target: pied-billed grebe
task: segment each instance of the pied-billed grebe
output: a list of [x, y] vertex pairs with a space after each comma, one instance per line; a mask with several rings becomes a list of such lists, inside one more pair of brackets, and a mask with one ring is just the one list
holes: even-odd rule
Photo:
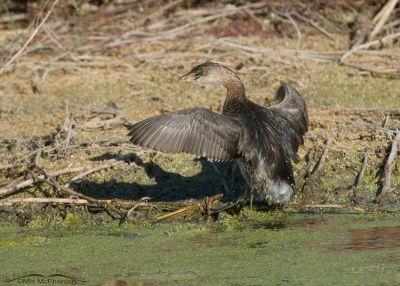
[[272, 205], [280, 205], [288, 202], [293, 195], [294, 179], [291, 161], [297, 161], [297, 152], [299, 145], [303, 144], [303, 136], [308, 129], [308, 117], [305, 102], [298, 92], [288, 84], [282, 84], [276, 95], [281, 102], [268, 108], [263, 107], [251, 101], [246, 98], [244, 85], [237, 75], [230, 69], [217, 63], [207, 62], [195, 67], [180, 79], [202, 82], [213, 83], [222, 85], [228, 90], [221, 115], [204, 108], [193, 108], [181, 110], [173, 113], [151, 117], [130, 126], [130, 140], [133, 144], [159, 151], [173, 153], [181, 152], [194, 154], [215, 161], [221, 161], [238, 159], [241, 170], [248, 182], [255, 192], [256, 198]]

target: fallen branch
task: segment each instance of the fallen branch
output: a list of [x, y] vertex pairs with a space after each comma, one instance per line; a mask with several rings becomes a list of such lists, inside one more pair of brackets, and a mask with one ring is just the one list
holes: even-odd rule
[[60, 0], [55, 0], [52, 5], [43, 19], [30, 36], [19, 51], [7, 62], [2, 66], [0, 70], [0, 74], [2, 74], [8, 66], [12, 64], [23, 52], [31, 42], [37, 34], [41, 29], [45, 23], [48, 19], [52, 12], [54, 8], [57, 4], [59, 1]]
[[384, 196], [390, 191], [391, 187], [391, 180], [392, 166], [393, 162], [397, 155], [398, 148], [398, 144], [400, 141], [400, 131], [397, 131], [396, 135], [392, 142], [391, 146], [391, 150], [385, 164], [383, 176], [384, 178], [381, 189], [377, 192], [376, 200], [379, 202], [382, 201], [383, 196]]
[[108, 214], [114, 219], [117, 219], [114, 214], [115, 213], [119, 216], [121, 217], [122, 213], [117, 209], [115, 207], [111, 206], [109, 202], [102, 200], [95, 199], [91, 197], [77, 192], [67, 187], [59, 185], [53, 178], [49, 177], [45, 174], [46, 178], [42, 180], [44, 182], [56, 189], [58, 192], [63, 193], [66, 195], [75, 197], [87, 200], [87, 201], [98, 205], [103, 207]]
[[332, 139], [331, 134], [326, 141], [326, 143], [322, 154], [318, 162], [314, 167], [312, 171], [310, 173], [309, 169], [313, 160], [310, 160], [307, 165], [308, 169], [306, 173], [304, 175], [306, 176], [303, 184], [302, 189], [303, 192], [308, 190], [309, 188], [313, 188], [314, 182], [314, 178], [320, 175], [320, 174], [323, 170], [325, 166], [330, 147], [332, 142]]
[[127, 119], [121, 115], [118, 115], [114, 118], [103, 120], [97, 117], [90, 120], [82, 124], [77, 126], [77, 128], [84, 130], [90, 130], [102, 128], [106, 130], [106, 129], [110, 129], [114, 127], [123, 125], [127, 125], [128, 123]]
[[[101, 200], [96, 200], [102, 203], [112, 204], [113, 205], [124, 208], [136, 209], [147, 210], [152, 208], [166, 210], [174, 210], [194, 204], [192, 202], [188, 203], [182, 202], [152, 202], [128, 200], [112, 199], [114, 200], [106, 199]], [[26, 204], [33, 203], [44, 203], [67, 204], [77, 204], [82, 205], [95, 204], [88, 200], [81, 198], [17, 198], [8, 198], [6, 199], [0, 200], [0, 206], [7, 206], [26, 203]]]
[[69, 188], [72, 183], [85, 177], [90, 174], [103, 170], [111, 168], [115, 166], [121, 162], [114, 159], [115, 160], [110, 160], [110, 162], [106, 164], [101, 165], [88, 170], [76, 176], [69, 180], [69, 182], [64, 185], [64, 187]]
[[[25, 180], [21, 182], [21, 181], [20, 177], [4, 187], [0, 188], [0, 196], [4, 196], [9, 195], [18, 191], [21, 189], [32, 186], [35, 182], [33, 178]], [[49, 172], [49, 176], [52, 177], [56, 177], [67, 174], [72, 173], [79, 172], [85, 169], [84, 167], [79, 167], [73, 168], [69, 166], [63, 169], [51, 172]], [[46, 177], [44, 175], [40, 175], [35, 179], [42, 180]]]
[[398, 38], [400, 38], [400, 32], [399, 32], [384, 37], [378, 40], [371, 41], [364, 44], [359, 45], [355, 46], [344, 54], [340, 59], [340, 63], [345, 64], [346, 59], [350, 56], [355, 52], [361, 50], [362, 50], [379, 47], [379, 46], [383, 46], [384, 44], [388, 44], [393, 42]]
[[83, 199], [63, 198], [14, 198], [10, 199], [0, 200], [0, 206], [11, 206], [15, 204], [26, 203], [42, 203], [63, 204], [84, 205], [90, 204], [91, 203], [87, 200]]
[[[0, 196], [4, 196], [9, 195], [18, 191], [24, 188], [32, 186], [36, 181], [41, 181], [45, 179], [45, 175], [40, 175], [35, 178], [28, 179], [24, 181], [20, 182], [20, 178], [19, 178], [12, 182], [8, 184], [4, 187], [0, 188]], [[92, 173], [111, 168], [117, 165], [120, 162], [116, 160], [110, 160], [110, 162], [106, 164], [101, 165], [88, 170], [72, 178], [68, 183], [63, 186], [69, 188], [72, 183]], [[71, 173], [82, 172], [86, 167], [76, 167], [74, 168], [68, 167], [63, 169], [51, 172], [48, 173], [48, 176], [52, 178]]]
[[329, 136], [327, 140], [322, 154], [318, 163], [312, 172], [310, 177], [314, 176], [314, 175], [319, 173], [324, 169], [329, 151], [332, 141], [332, 136]]
[[126, 212], [125, 216], [121, 219], [119, 225], [121, 225], [127, 220], [134, 210], [135, 210], [141, 206], [148, 205], [147, 201], [151, 198], [147, 197], [144, 197], [146, 198], [143, 198]]
[[294, 28], [295, 29], [298, 41], [297, 44], [297, 48], [299, 49], [301, 45], [302, 37], [302, 33], [300, 28], [296, 21], [293, 18], [289, 13], [285, 13], [284, 16], [287, 18]]
[[26, 165], [26, 160], [27, 160], [31, 157], [38, 154], [38, 152], [46, 152], [50, 152], [54, 150], [58, 149], [58, 147], [47, 146], [45, 147], [39, 148], [34, 151], [33, 151], [21, 158], [20, 158], [13, 163], [9, 163], [4, 165], [0, 165], [0, 170], [16, 168], [21, 166]]
[[363, 72], [366, 72], [376, 74], [380, 74], [395, 75], [400, 73], [400, 68], [384, 68], [368, 67], [347, 63], [341, 63], [351, 68], [357, 69]]
[[369, 150], [366, 150], [366, 151], [363, 158], [361, 170], [360, 171], [356, 178], [354, 186], [355, 188], [359, 187], [361, 183], [365, 173], [367, 166], [368, 162]]
[[368, 38], [373, 39], [382, 29], [384, 24], [387, 20], [398, 2], [398, 0], [389, 0], [386, 4], [376, 16], [373, 20], [373, 23], [376, 24], [374, 28], [371, 32]]
[[236, 7], [229, 7], [216, 14], [210, 15], [197, 20], [193, 20], [188, 23], [181, 26], [166, 30], [156, 33], [147, 33], [139, 31], [139, 36], [141, 36], [140, 38], [136, 37], [132, 39], [125, 39], [127, 34], [130, 36], [138, 32], [138, 31], [127, 33], [111, 42], [107, 44], [101, 48], [113, 48], [129, 44], [137, 43], [140, 39], [143, 41], [154, 41], [164, 39], [171, 39], [190, 31], [200, 24], [204, 24], [218, 19], [233, 15], [244, 10], [241, 9], [252, 6], [251, 5], [247, 5]]
[[296, 12], [294, 15], [295, 16], [301, 20], [312, 25], [314, 28], [320, 32], [326, 37], [334, 41], [337, 39], [333, 36], [323, 28], [316, 23], [312, 20], [301, 15]]
[[175, 211], [162, 215], [157, 216], [153, 219], [157, 222], [159, 222], [163, 220], [175, 217], [180, 216], [186, 213], [191, 213], [200, 208], [200, 204], [199, 203], [195, 203], [195, 204], [190, 205], [179, 209]]

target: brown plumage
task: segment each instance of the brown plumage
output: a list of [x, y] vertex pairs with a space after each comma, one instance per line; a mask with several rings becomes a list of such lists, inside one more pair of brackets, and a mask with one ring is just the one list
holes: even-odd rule
[[227, 92], [222, 115], [203, 108], [191, 108], [164, 115], [156, 116], [146, 119], [131, 126], [129, 135], [133, 144], [159, 151], [171, 153], [176, 153], [180, 152], [189, 153], [212, 160], [221, 161], [238, 159], [241, 170], [248, 182], [255, 191], [258, 198], [270, 204], [284, 204], [293, 196], [294, 181], [291, 161], [297, 161], [297, 152], [299, 145], [303, 144], [303, 136], [308, 128], [308, 118], [305, 102], [295, 89], [285, 83], [278, 89], [277, 98], [282, 102], [268, 108], [260, 106], [246, 98], [244, 85], [234, 72], [228, 68], [217, 63], [207, 62], [195, 67], [180, 79], [219, 84], [224, 86]]

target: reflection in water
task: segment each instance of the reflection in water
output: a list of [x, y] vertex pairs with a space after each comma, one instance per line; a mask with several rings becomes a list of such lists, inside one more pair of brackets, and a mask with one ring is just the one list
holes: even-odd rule
[[395, 227], [376, 227], [365, 229], [353, 230], [349, 231], [349, 238], [345, 240], [339, 241], [332, 245], [332, 249], [335, 250], [363, 251], [387, 249], [391, 248], [400, 247], [400, 225]]

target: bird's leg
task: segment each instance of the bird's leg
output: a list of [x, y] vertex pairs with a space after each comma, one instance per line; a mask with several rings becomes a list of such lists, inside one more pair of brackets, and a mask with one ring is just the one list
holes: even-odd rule
[[248, 177], [247, 169], [246, 171], [245, 166], [239, 161], [237, 160], [235, 161], [238, 166], [239, 166], [240, 172], [245, 180], [247, 184], [250, 188], [252, 188], [249, 176]]
[[[239, 161], [236, 161], [237, 165], [238, 165], [241, 172], [240, 172], [245, 180], [250, 190], [249, 194], [250, 200], [250, 210], [253, 210], [253, 205], [254, 193], [254, 189], [251, 184], [250, 179], [244, 165]], [[245, 191], [245, 195], [246, 197], [246, 193]], [[247, 191], [247, 188], [246, 189]]]
[[213, 209], [212, 210], [212, 214], [210, 215], [214, 216], [218, 215], [220, 212], [225, 211], [229, 213], [236, 214], [237, 214], [241, 211], [242, 207], [246, 204], [245, 200], [241, 199], [240, 199], [235, 202], [231, 202], [226, 204], [219, 208]]
[[[235, 202], [228, 203], [221, 207], [216, 209], [213, 209], [213, 215], [216, 215], [222, 211], [232, 212], [234, 213], [241, 210], [242, 207], [246, 205], [246, 201], [247, 187], [245, 193], [246, 194], [239, 199]], [[250, 206], [251, 210], [253, 210], [253, 206], [254, 190], [251, 185], [249, 176], [248, 175], [244, 165], [239, 161], [236, 160], [235, 162], [238, 167], [239, 165], [240, 172], [245, 180], [248, 187], [249, 187], [250, 191]]]
[[229, 196], [231, 193], [231, 191], [226, 181], [224, 176], [220, 171], [216, 165], [215, 163], [211, 163], [211, 165], [215, 172], [221, 179], [225, 192], [225, 194]]

